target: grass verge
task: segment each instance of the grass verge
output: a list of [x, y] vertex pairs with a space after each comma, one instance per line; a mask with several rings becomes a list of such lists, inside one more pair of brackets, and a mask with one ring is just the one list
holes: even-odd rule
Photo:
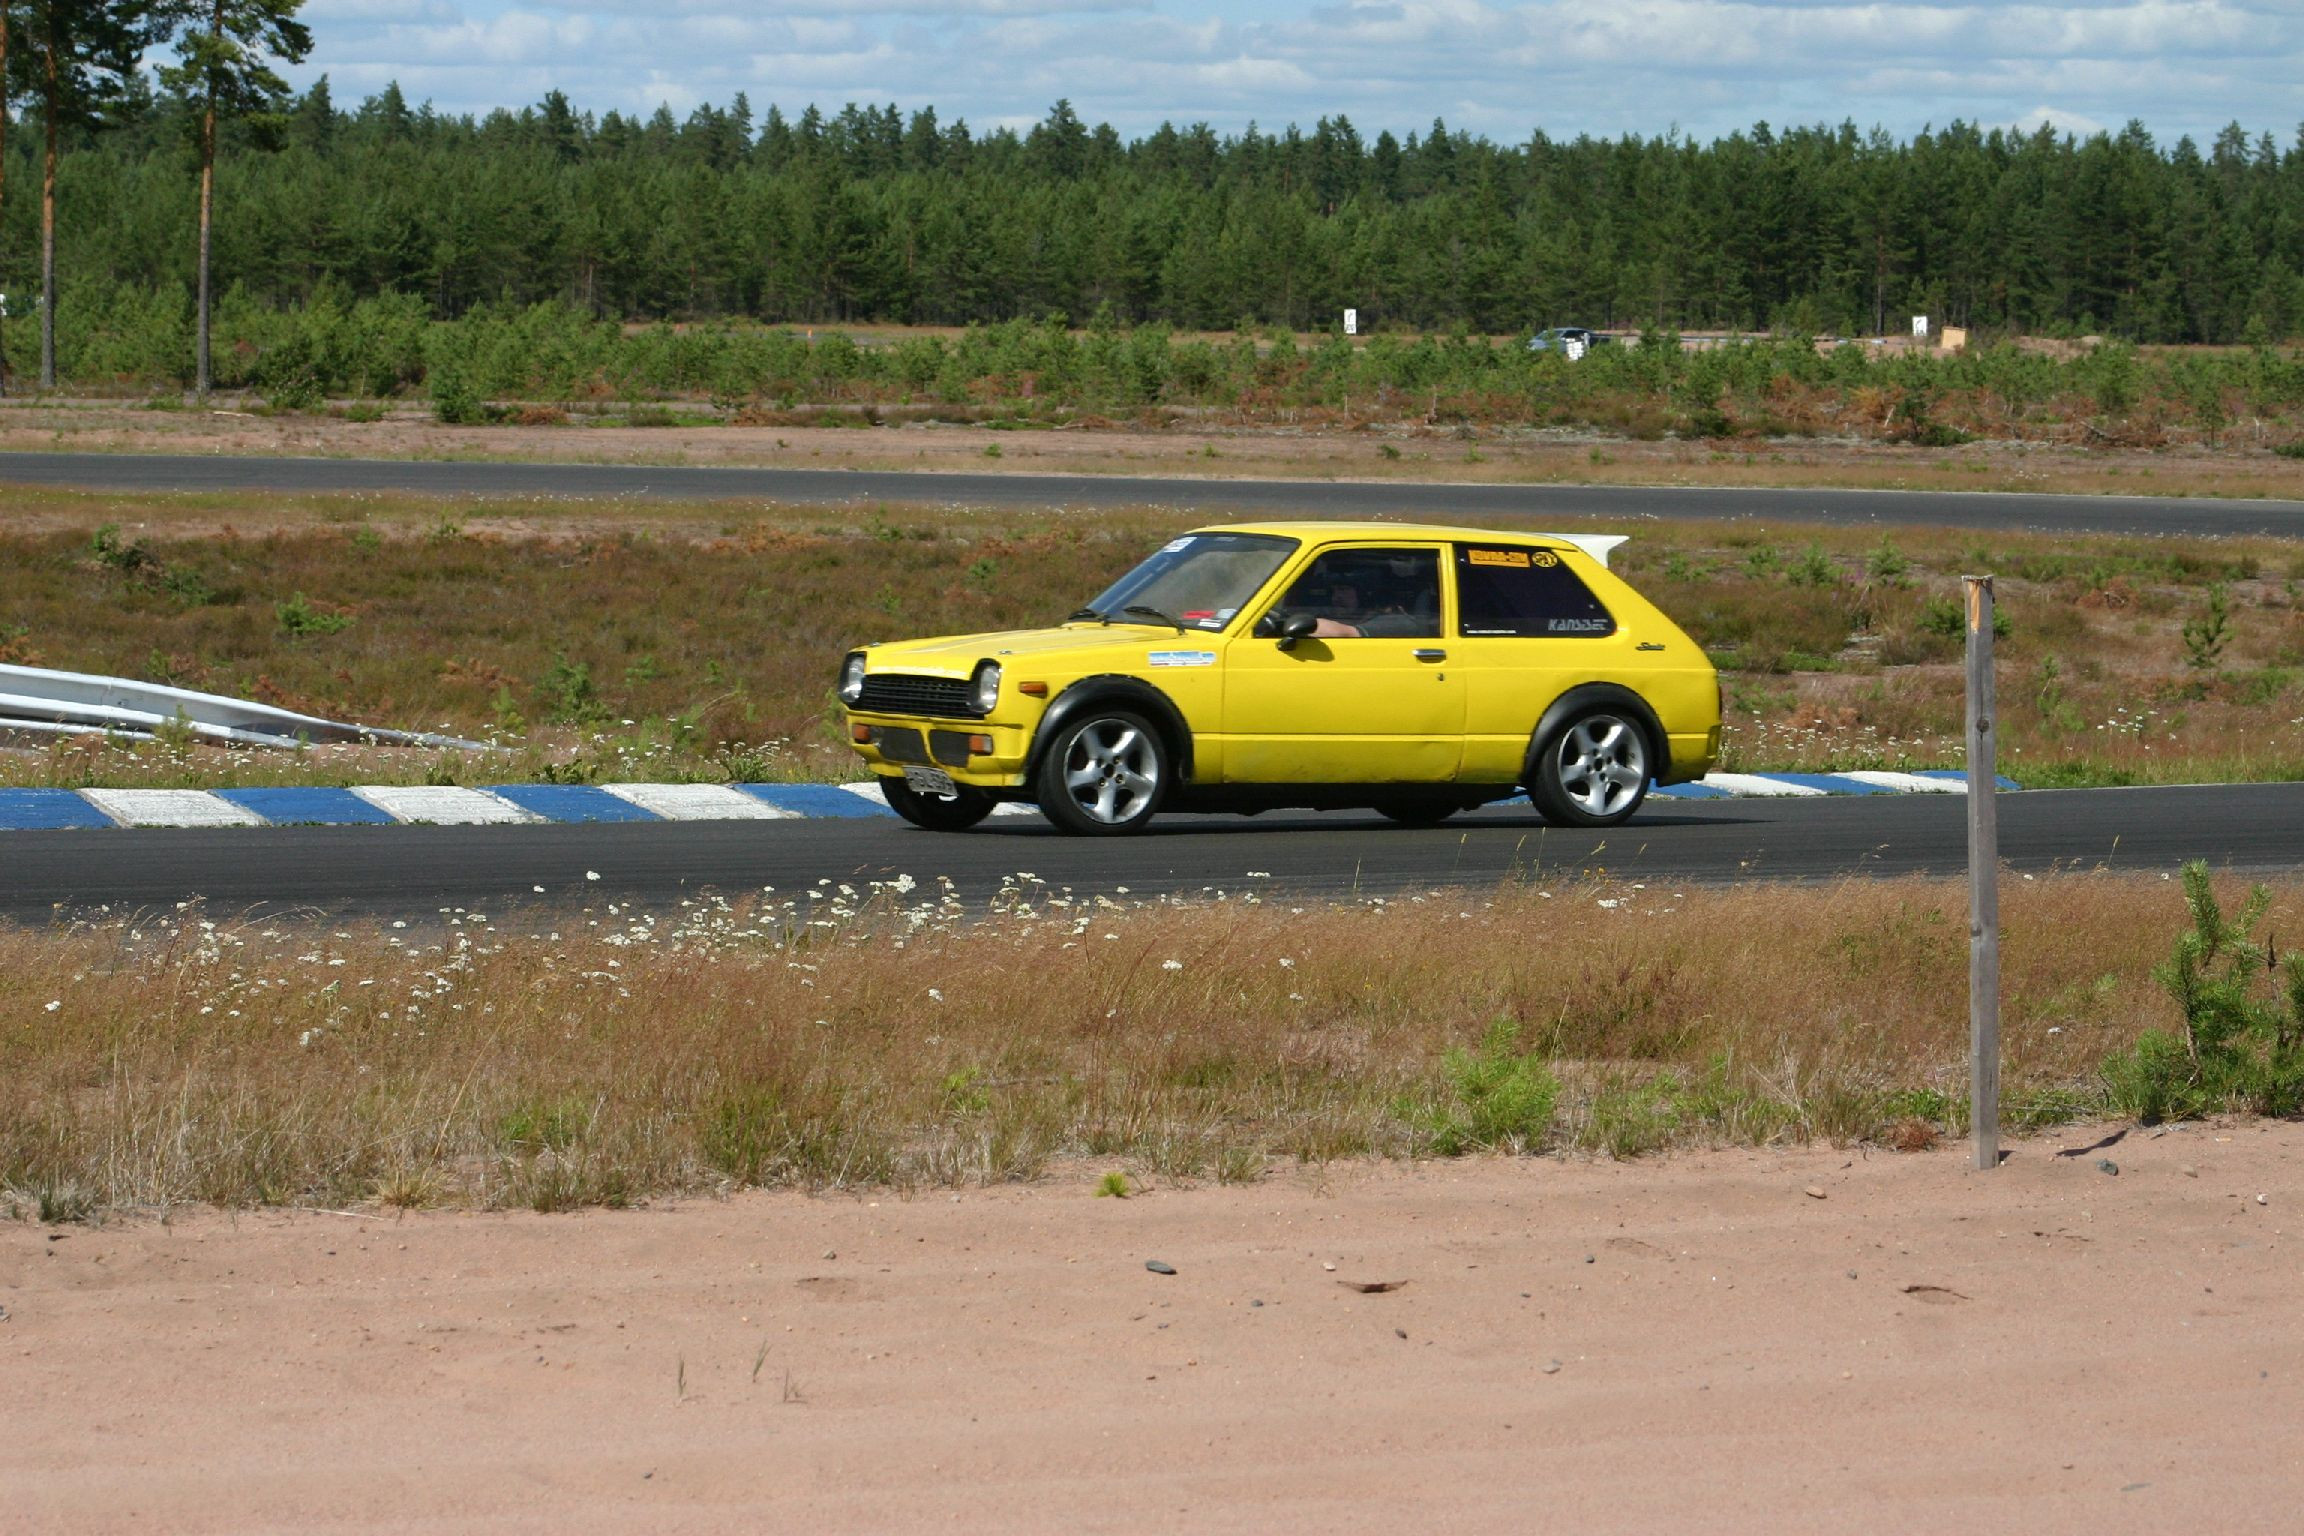
[[[1963, 888], [1921, 881], [1713, 889], [1613, 884], [1438, 894], [1331, 909], [1260, 900], [1140, 903], [1054, 890], [1019, 874], [987, 917], [911, 881], [697, 901], [661, 915], [601, 906], [544, 933], [453, 911], [425, 930], [242, 926], [185, 911], [0, 935], [0, 1207], [43, 1221], [181, 1204], [573, 1207], [757, 1185], [939, 1187], [1028, 1179], [1075, 1158], [1146, 1181], [1253, 1180], [1274, 1166], [1336, 1159], [1560, 1150], [1626, 1156], [1679, 1145], [1827, 1140], [1912, 1146], [1965, 1129], [1966, 949]], [[2005, 1110], [2016, 1129], [2112, 1108], [2103, 1068], [2184, 1022], [2151, 971], [2186, 917], [2182, 892], [2166, 880], [2096, 874], [2011, 881], [2004, 890]], [[2258, 916], [2279, 932], [2295, 929], [2304, 888], [2284, 886]]]

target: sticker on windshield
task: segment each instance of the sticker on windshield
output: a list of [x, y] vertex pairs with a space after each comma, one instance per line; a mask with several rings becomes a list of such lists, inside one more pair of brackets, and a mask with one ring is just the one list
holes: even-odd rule
[[1209, 651], [1181, 650], [1169, 650], [1148, 652], [1147, 663], [1153, 667], [1212, 667], [1217, 661], [1216, 653]]
[[1161, 553], [1167, 554], [1180, 552], [1191, 546], [1194, 541], [1193, 536], [1185, 535], [1172, 540], [1162, 547]]

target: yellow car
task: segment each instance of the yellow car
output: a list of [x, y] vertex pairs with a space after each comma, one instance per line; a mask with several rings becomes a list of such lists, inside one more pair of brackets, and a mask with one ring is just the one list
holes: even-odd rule
[[1031, 801], [1059, 828], [1084, 835], [1139, 832], [1160, 810], [1254, 812], [1276, 808], [1371, 808], [1399, 822], [1426, 823], [1524, 790], [1554, 824], [1610, 826], [1632, 815], [1650, 785], [1700, 779], [1718, 759], [1721, 696], [1713, 664], [1674, 623], [1606, 568], [1616, 536], [1522, 534], [1432, 526], [1307, 522], [1218, 525], [1173, 538], [1060, 626], [872, 645], [846, 655], [837, 680], [853, 743], [899, 815], [926, 829], [964, 830], [1002, 801]]

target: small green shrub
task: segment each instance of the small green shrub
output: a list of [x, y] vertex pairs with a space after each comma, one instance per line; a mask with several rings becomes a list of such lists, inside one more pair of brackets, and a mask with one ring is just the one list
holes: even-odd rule
[[596, 723], [608, 718], [608, 708], [600, 697], [587, 663], [573, 662], [562, 652], [555, 652], [551, 662], [537, 686], [537, 695], [545, 718], [558, 723], [579, 725]]
[[[1948, 595], [1927, 599], [1915, 623], [1920, 632], [1945, 639], [1959, 640], [1965, 637], [1967, 625], [1965, 608], [1960, 599]], [[2011, 630], [2011, 623], [2005, 609], [1995, 604], [1993, 616], [1993, 633], [1996, 638], [2006, 638]]]
[[2203, 611], [2197, 618], [2185, 622], [2180, 629], [2187, 665], [2195, 670], [2210, 671], [2217, 667], [2232, 635], [2228, 585], [2218, 580], [2209, 586]]
[[1452, 1049], [1443, 1057], [1442, 1074], [1448, 1091], [1445, 1099], [1417, 1117], [1437, 1154], [1453, 1157], [1478, 1148], [1519, 1152], [1538, 1149], [1548, 1138], [1561, 1085], [1537, 1055], [1517, 1050], [1521, 1025], [1513, 1019], [1499, 1019], [1491, 1025], [1477, 1050]]
[[2178, 936], [2170, 960], [2152, 973], [2178, 1004], [2184, 1020], [2181, 1037], [2148, 1029], [2131, 1049], [2108, 1060], [2101, 1071], [2112, 1108], [2143, 1121], [2183, 1117], [2230, 1106], [2268, 1115], [2292, 1115], [2304, 1108], [2304, 953], [2291, 952], [2278, 964], [2251, 936], [2270, 903], [2268, 889], [2254, 886], [2236, 916], [2226, 916], [2214, 893], [2206, 862], [2185, 864], [2181, 877], [2193, 927]]
[[280, 631], [293, 638], [336, 634], [349, 627], [353, 620], [349, 613], [323, 611], [314, 607], [300, 590], [287, 600], [274, 605]]

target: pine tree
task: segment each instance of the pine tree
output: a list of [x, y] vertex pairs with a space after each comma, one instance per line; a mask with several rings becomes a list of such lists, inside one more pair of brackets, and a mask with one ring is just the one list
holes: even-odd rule
[[44, 129], [41, 247], [41, 388], [56, 388], [55, 182], [62, 130], [67, 126], [95, 128], [131, 91], [141, 53], [167, 34], [174, 17], [158, 0], [16, 0], [16, 36], [7, 54], [20, 94], [39, 101]]
[[201, 17], [180, 38], [177, 65], [160, 70], [163, 83], [200, 103], [200, 182], [197, 243], [196, 343], [196, 395], [205, 401], [211, 385], [211, 257], [217, 124], [220, 115], [235, 115], [274, 129], [283, 124], [287, 84], [267, 62], [272, 56], [289, 63], [299, 62], [311, 49], [310, 31], [294, 18], [304, 0], [204, 0]]

